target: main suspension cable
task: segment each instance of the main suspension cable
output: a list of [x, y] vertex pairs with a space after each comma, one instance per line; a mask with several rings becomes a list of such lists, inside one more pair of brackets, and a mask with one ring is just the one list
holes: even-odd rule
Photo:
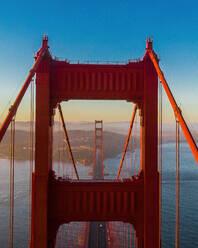
[[[165, 91], [173, 109], [175, 115], [177, 119], [180, 124], [182, 130], [190, 147], [194, 157], [197, 163], [198, 163], [198, 148], [196, 143], [189, 129], [181, 111], [177, 104], [169, 87], [164, 76], [164, 75], [159, 66], [158, 60], [156, 55], [152, 49], [148, 48], [147, 49], [148, 53], [152, 61], [157, 73], [159, 78], [161, 81]], [[148, 40], [148, 42], [151, 42], [151, 40]]]
[[5, 119], [0, 128], [0, 143], [4, 136], [6, 131], [10, 124], [10, 123], [16, 114], [17, 110], [30, 83], [35, 74], [38, 67], [43, 57], [48, 50], [48, 47], [47, 40], [45, 37], [43, 40], [43, 44], [41, 48], [37, 54], [39, 54], [38, 55], [34, 64], [32, 68], [29, 73], [29, 74], [24, 83], [18, 95], [17, 96], [15, 101], [9, 110], [9, 111]]

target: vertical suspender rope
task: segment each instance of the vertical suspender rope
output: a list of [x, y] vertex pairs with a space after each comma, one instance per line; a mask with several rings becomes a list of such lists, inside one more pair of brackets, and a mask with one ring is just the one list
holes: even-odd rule
[[162, 200], [162, 85], [160, 81], [159, 82], [159, 247], [161, 247], [161, 230], [162, 218], [161, 214]]
[[67, 164], [66, 159], [66, 153], [67, 155], [66, 147], [63, 139], [63, 157], [64, 171], [64, 175], [62, 176], [66, 177], [66, 168]]
[[131, 134], [130, 141], [130, 177], [132, 177], [133, 173], [132, 165], [133, 153], [132, 155], [133, 151], [132, 148], [133, 150], [133, 141], [132, 136]]
[[[59, 166], [60, 172], [60, 176], [63, 177], [64, 177], [64, 172], [63, 157], [63, 141], [64, 143], [61, 130], [60, 116], [59, 118], [59, 153], [60, 159], [59, 157], [60, 161]], [[64, 246], [64, 226], [66, 225], [62, 224], [61, 227], [61, 248], [65, 247]]]
[[9, 232], [9, 248], [13, 248], [13, 244], [14, 240], [13, 239], [13, 235], [14, 217], [14, 157], [15, 139], [15, 116], [14, 116], [11, 122], [11, 134], [10, 143], [11, 141], [10, 148], [10, 209]]
[[60, 157], [61, 159], [60, 152], [60, 125], [61, 127], [60, 120], [60, 116], [59, 114], [58, 125], [58, 176], [60, 176], [60, 167], [61, 162], [60, 159], [61, 161]]
[[128, 153], [128, 149], [127, 147], [126, 156], [126, 161], [125, 172], [125, 176], [127, 179], [128, 175], [128, 156], [127, 151]]
[[175, 212], [176, 210], [175, 215], [176, 213], [175, 220], [175, 248], [178, 248], [178, 236], [177, 238], [178, 231], [177, 233], [178, 225], [178, 215], [177, 217], [178, 211], [178, 205], [177, 207], [178, 201], [178, 193], [177, 189], [178, 185], [177, 179], [178, 179], [177, 175], [178, 171], [177, 172], [178, 166], [177, 168], [178, 164], [177, 165], [178, 154], [177, 156], [178, 150], [177, 151], [178, 147], [178, 128], [177, 119], [176, 122], [176, 207]]
[[[63, 178], [63, 173], [61, 173], [61, 171], [63, 172], [63, 170], [61, 170], [62, 161], [61, 157], [62, 159], [61, 152], [61, 143], [62, 145], [61, 141], [62, 137], [61, 138], [62, 134], [61, 129], [60, 114], [59, 116], [58, 127], [58, 174], [60, 178], [62, 176]], [[62, 224], [59, 230], [60, 230], [60, 247], [62, 248], [64, 247], [63, 238], [63, 227], [64, 225]]]
[[31, 242], [31, 220], [32, 202], [32, 175], [33, 171], [34, 155], [34, 81], [33, 79], [31, 83], [30, 94], [30, 138], [30, 160], [29, 177], [29, 227], [28, 240], [28, 244], [30, 248]]
[[[58, 147], [58, 156], [57, 171], [59, 178], [60, 176], [60, 162], [61, 164], [60, 157], [60, 117], [58, 117], [58, 139], [57, 143]], [[56, 240], [56, 247], [61, 247], [62, 241], [61, 242], [62, 235], [61, 237], [61, 233], [60, 229], [61, 231], [60, 227], [57, 233]], [[59, 244], [60, 242], [60, 246]]]
[[[137, 156], [136, 158], [137, 154], [137, 150], [136, 152], [137, 146], [137, 122], [135, 122], [134, 129], [134, 167], [133, 172], [134, 170], [134, 175], [136, 175], [136, 168]], [[138, 247], [137, 246], [136, 239], [136, 232], [134, 228], [134, 248]], [[136, 118], [137, 120], [137, 117]]]
[[180, 152], [180, 140], [179, 135], [180, 137], [179, 128], [179, 123], [177, 119], [176, 120], [176, 212], [175, 229], [175, 248], [179, 248], [179, 218], [180, 200], [180, 181], [179, 164], [180, 160], [179, 156]]
[[[61, 148], [62, 152], [62, 157], [61, 155], [62, 159], [62, 177], [64, 177], [64, 172], [65, 174], [64, 169], [64, 141], [62, 137], [62, 149]], [[62, 136], [62, 132], [61, 135]]]
[[68, 165], [69, 161], [67, 157], [68, 153], [68, 150], [66, 146], [65, 146], [66, 160], [66, 178], [68, 175]]
[[[132, 177], [133, 172], [132, 168], [133, 164], [132, 165], [133, 153], [133, 149], [132, 151], [133, 147], [133, 141], [132, 136], [131, 134], [130, 141], [130, 177]], [[130, 244], [130, 248], [133, 246], [131, 246], [132, 244], [132, 226], [130, 223], [130, 229], [129, 233], [130, 237], [130, 242], [129, 240]]]
[[178, 124], [178, 235], [177, 233], [178, 241], [178, 248], [179, 248], [180, 238], [180, 130], [179, 121]]
[[10, 139], [10, 207], [9, 224], [9, 248], [12, 248], [13, 246], [13, 240], [12, 236], [13, 238], [12, 231], [12, 183], [13, 179], [12, 172], [13, 171], [12, 168], [13, 164], [12, 163], [12, 156], [13, 158], [12, 149], [12, 145], [13, 129], [13, 123], [11, 120], [11, 124]]
[[137, 160], [136, 156], [137, 154], [136, 147], [137, 149], [137, 144], [136, 135], [137, 125], [135, 125], [134, 128], [134, 171], [133, 169], [134, 173], [135, 176], [136, 172], [136, 161], [137, 163], [136, 158]]
[[13, 238], [14, 220], [14, 182], [15, 184], [14, 175], [14, 134], [15, 136], [14, 131], [14, 127], [15, 121], [13, 118], [12, 125], [12, 149], [11, 147], [12, 151], [12, 156], [11, 158], [12, 162], [11, 160], [12, 166], [11, 170], [12, 176], [11, 174], [12, 179], [11, 190], [11, 195], [12, 201], [11, 206], [12, 210], [11, 219], [11, 225], [12, 245], [13, 247], [13, 242], [14, 242]]
[[[137, 124], [136, 126], [137, 122], [135, 122], [134, 129], [134, 137], [133, 148], [134, 146], [133, 150], [134, 148], [133, 163], [133, 168], [134, 166], [133, 171], [134, 176], [136, 173], [136, 142], [137, 144], [136, 139], [136, 134]], [[136, 248], [136, 232], [134, 228], [133, 227], [134, 232], [133, 237], [134, 235], [134, 248]]]

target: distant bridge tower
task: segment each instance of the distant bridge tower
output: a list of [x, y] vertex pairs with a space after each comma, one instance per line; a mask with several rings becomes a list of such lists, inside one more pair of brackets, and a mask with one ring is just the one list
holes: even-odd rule
[[[101, 120], [96, 120], [95, 123], [95, 147], [94, 151], [93, 172], [93, 180], [103, 180], [104, 178], [104, 171], [103, 150], [103, 121]], [[88, 241], [87, 248], [97, 247], [101, 247], [106, 248], [107, 246], [107, 227], [106, 222], [102, 221], [104, 222], [90, 222], [89, 224]], [[101, 197], [99, 194], [95, 196], [99, 199], [95, 200], [99, 202]]]
[[95, 120], [95, 145], [94, 154], [93, 171], [93, 179], [100, 179], [100, 180], [104, 178], [104, 165], [103, 148], [103, 121]]

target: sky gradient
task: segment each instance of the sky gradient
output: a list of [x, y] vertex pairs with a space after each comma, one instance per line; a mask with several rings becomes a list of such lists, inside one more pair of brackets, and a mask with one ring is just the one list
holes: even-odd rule
[[[125, 61], [135, 58], [142, 58], [145, 50], [145, 42], [147, 37], [154, 36], [154, 48], [161, 60], [160, 64], [164, 72], [170, 87], [188, 122], [198, 122], [198, 17], [197, 13], [198, 1], [133, 1], [129, 0], [71, 1], [5, 1], [1, 2], [0, 17], [0, 84], [1, 88], [0, 95], [0, 122], [2, 122], [9, 105], [13, 102], [28, 73], [34, 61], [33, 54], [41, 47], [41, 38], [44, 33], [48, 34], [50, 49], [53, 56], [75, 60]], [[122, 121], [130, 119], [131, 111], [131, 104], [118, 102], [75, 102], [64, 103], [64, 111], [68, 121], [103, 119], [107, 121]], [[28, 95], [24, 100], [23, 105], [19, 111], [18, 120], [28, 120]], [[174, 119], [164, 95], [164, 117], [168, 122]], [[85, 115], [80, 112], [86, 111]]]

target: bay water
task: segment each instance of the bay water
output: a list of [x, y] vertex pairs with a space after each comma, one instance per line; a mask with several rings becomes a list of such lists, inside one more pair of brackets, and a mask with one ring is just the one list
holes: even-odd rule
[[[180, 167], [181, 176], [180, 193], [180, 248], [193, 248], [198, 247], [198, 175], [198, 167], [195, 162], [191, 152], [186, 142], [181, 144]], [[162, 247], [165, 248], [174, 247], [175, 237], [175, 155], [175, 144], [173, 143], [163, 144], [162, 183]], [[14, 247], [19, 248], [28, 247], [28, 230], [29, 188], [28, 184], [29, 180], [29, 161], [15, 161], [15, 197], [14, 220]], [[9, 243], [9, 164], [9, 160], [5, 159], [1, 159], [0, 162], [0, 239], [0, 248], [7, 248]], [[121, 159], [121, 154], [120, 154], [114, 158], [104, 160], [105, 170], [108, 174], [105, 178], [115, 178], [116, 173]], [[90, 174], [93, 168], [83, 166], [78, 164], [77, 167], [81, 178], [90, 178]], [[58, 164], [54, 162], [54, 167], [57, 172]], [[76, 225], [74, 225], [71, 231], [75, 232]], [[129, 160], [130, 154], [127, 154]], [[139, 157], [138, 152], [137, 153], [137, 157]], [[137, 158], [137, 165], [139, 161]]]

